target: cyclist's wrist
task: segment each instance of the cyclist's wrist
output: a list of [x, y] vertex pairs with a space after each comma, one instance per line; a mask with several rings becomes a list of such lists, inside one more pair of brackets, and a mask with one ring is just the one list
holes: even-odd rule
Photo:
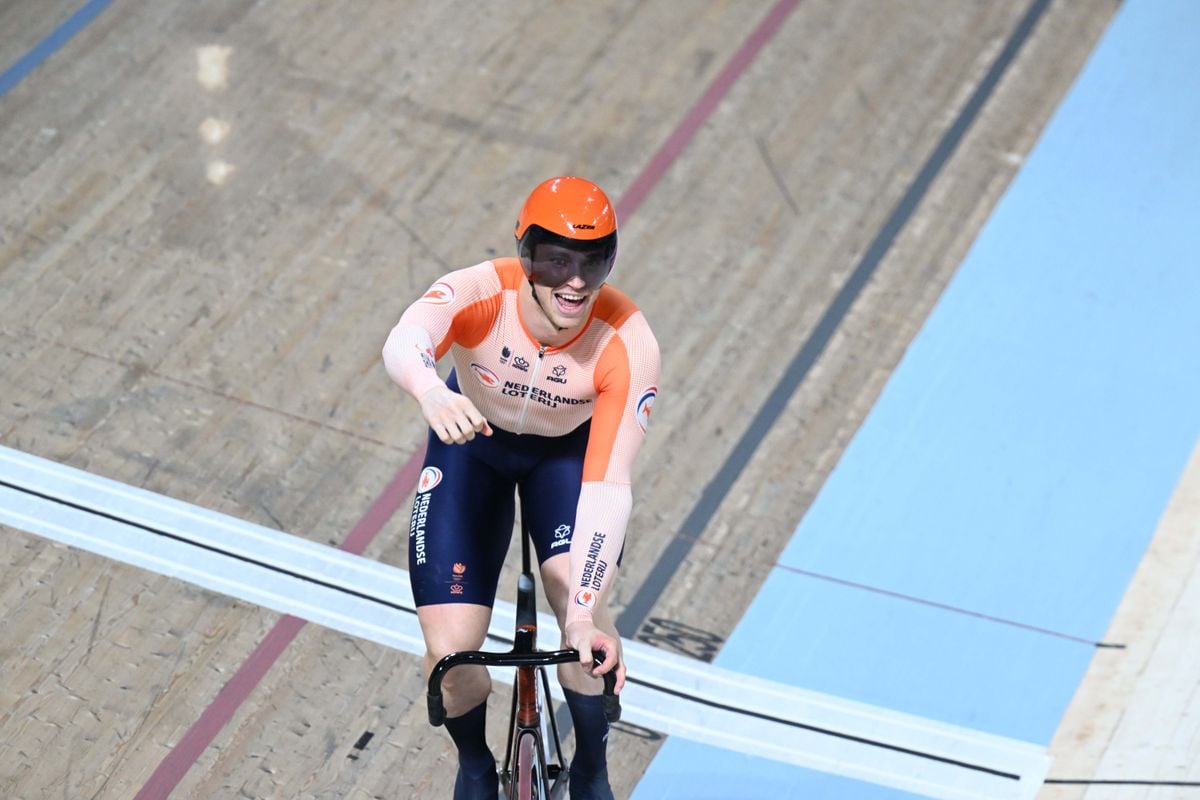
[[426, 400], [443, 390], [454, 393], [444, 381], [435, 373], [430, 380], [423, 383], [413, 393], [419, 404], [424, 404]]
[[564, 628], [566, 633], [570, 633], [572, 629], [576, 629], [580, 626], [584, 626], [588, 628], [594, 628], [595, 624], [592, 612], [587, 609], [581, 609], [569, 608], [566, 614]]

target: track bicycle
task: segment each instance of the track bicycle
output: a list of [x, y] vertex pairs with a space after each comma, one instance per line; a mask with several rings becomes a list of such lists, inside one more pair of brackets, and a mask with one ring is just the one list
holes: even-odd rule
[[[498, 775], [503, 796], [509, 800], [560, 800], [567, 796], [569, 775], [554, 714], [542, 704], [551, 696], [547, 666], [579, 661], [579, 652], [574, 649], [551, 651], [538, 650], [536, 641], [537, 625], [535, 583], [530, 563], [528, 532], [522, 531], [522, 571], [519, 577], [515, 637], [510, 652], [464, 651], [448, 654], [436, 664], [429, 677], [427, 701], [430, 723], [434, 726], [443, 725], [446, 716], [441, 691], [442, 679], [448, 670], [462, 664], [517, 667], [505, 759]], [[619, 698], [615, 694], [615, 668], [604, 675], [604, 710], [609, 723], [616, 722], [620, 716]]]

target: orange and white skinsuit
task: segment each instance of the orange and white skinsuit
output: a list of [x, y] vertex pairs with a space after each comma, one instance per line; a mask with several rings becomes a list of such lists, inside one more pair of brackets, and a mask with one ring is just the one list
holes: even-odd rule
[[601, 287], [589, 319], [572, 341], [550, 348], [533, 339], [522, 319], [517, 293], [531, 290], [519, 260], [505, 257], [450, 273], [438, 280], [425, 295], [406, 310], [384, 344], [384, 360], [391, 378], [416, 398], [444, 383], [435, 370], [435, 362], [450, 353], [459, 388], [496, 430], [530, 438], [569, 436], [590, 420], [570, 549], [570, 588], [565, 623], [588, 620], [609, 586], [622, 547], [632, 506], [631, 480], [633, 462], [642, 442], [657, 390], [660, 366], [658, 345], [643, 315], [627, 296], [609, 285]]

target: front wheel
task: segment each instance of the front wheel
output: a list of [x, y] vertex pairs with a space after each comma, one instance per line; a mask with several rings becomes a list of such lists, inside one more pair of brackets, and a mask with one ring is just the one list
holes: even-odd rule
[[538, 771], [536, 748], [536, 737], [531, 733], [526, 732], [521, 735], [518, 742], [516, 769], [516, 796], [512, 800], [541, 800], [540, 778]]

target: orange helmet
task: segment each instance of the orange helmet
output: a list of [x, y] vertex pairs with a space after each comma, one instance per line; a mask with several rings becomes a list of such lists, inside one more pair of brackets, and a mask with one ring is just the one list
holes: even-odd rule
[[[617, 252], [617, 219], [612, 203], [600, 187], [584, 178], [566, 176], [549, 179], [537, 186], [529, 196], [520, 213], [515, 230], [518, 254], [530, 281], [553, 287], [559, 286], [577, 274], [591, 287], [603, 283], [611, 272]], [[539, 249], [545, 245], [554, 246], [548, 250]]]

